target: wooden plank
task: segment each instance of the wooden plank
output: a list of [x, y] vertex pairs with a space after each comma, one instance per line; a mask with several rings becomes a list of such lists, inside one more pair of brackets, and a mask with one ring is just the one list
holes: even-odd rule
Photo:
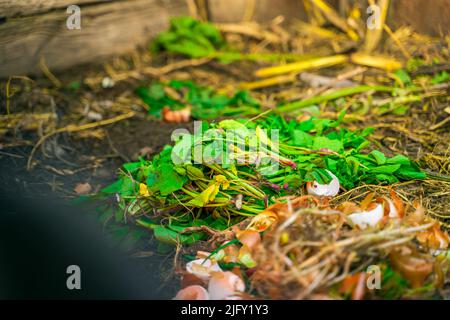
[[110, 1], [96, 5], [90, 5], [81, 9], [81, 30], [70, 30], [66, 28], [67, 10], [53, 10], [47, 13], [17, 18], [7, 19], [5, 23], [0, 24], [0, 77], [7, 77], [13, 75], [33, 74], [40, 73], [39, 61], [43, 56], [48, 67], [53, 71], [92, 61], [100, 61], [107, 56], [125, 53], [133, 49], [138, 45], [146, 44], [150, 38], [159, 32], [167, 28], [170, 15], [188, 14], [184, 0], [129, 0], [127, 1]]
[[47, 12], [51, 10], [58, 9], [64, 9], [71, 5], [77, 5], [81, 6], [87, 4], [94, 4], [103, 2], [107, 2], [118, 1], [116, 0], [0, 0], [0, 17], [6, 17], [23, 16]]

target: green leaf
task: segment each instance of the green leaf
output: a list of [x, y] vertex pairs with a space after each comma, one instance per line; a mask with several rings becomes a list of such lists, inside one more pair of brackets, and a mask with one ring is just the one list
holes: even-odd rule
[[186, 176], [181, 176], [177, 174], [173, 167], [172, 163], [163, 163], [160, 168], [157, 179], [155, 185], [160, 191], [161, 195], [165, 196], [175, 191], [180, 190], [187, 181], [188, 180]]
[[409, 75], [405, 70], [401, 69], [399, 69], [394, 73], [398, 78], [404, 85], [408, 85], [412, 83], [412, 81]]
[[192, 149], [193, 140], [193, 136], [189, 134], [184, 134], [175, 144], [171, 151], [171, 158], [173, 163], [180, 164], [184, 164], [191, 163]]
[[102, 189], [101, 192], [110, 194], [113, 193], [118, 193], [122, 196], [129, 196], [134, 194], [137, 190], [137, 184], [128, 176], [124, 176], [112, 184]]
[[122, 166], [124, 167], [126, 171], [131, 172], [132, 172], [137, 169], [141, 167], [142, 165], [142, 163], [140, 162], [129, 162], [131, 163], [126, 163]]
[[181, 244], [190, 245], [204, 238], [204, 234], [195, 232], [188, 234], [179, 234], [178, 232], [171, 230], [167, 227], [161, 225], [157, 225], [153, 227], [154, 234], [156, 239], [160, 242], [168, 244], [174, 245], [181, 241]]
[[450, 74], [445, 71], [441, 71], [443, 72], [436, 74], [433, 78], [431, 82], [433, 85], [442, 83], [446, 81], [450, 78]]
[[156, 239], [160, 242], [168, 244], [174, 244], [178, 243], [178, 233], [167, 228], [163, 226], [158, 225], [153, 228], [154, 234]]
[[188, 176], [190, 180], [197, 180], [204, 179], [205, 177], [202, 170], [196, 167], [191, 165], [187, 165], [186, 167]]
[[248, 131], [247, 127], [242, 123], [239, 122], [235, 120], [227, 119], [229, 120], [224, 120], [220, 121], [218, 127], [227, 130], [239, 130]]
[[310, 182], [315, 181], [320, 184], [328, 184], [332, 179], [332, 178], [326, 170], [322, 168], [317, 168], [307, 173], [305, 177], [305, 180]]
[[378, 174], [374, 177], [380, 182], [387, 182], [388, 184], [392, 184], [398, 182], [398, 180], [394, 175], [382, 174]]
[[326, 137], [322, 136], [315, 136], [312, 148], [315, 150], [324, 149], [328, 149], [337, 152], [341, 152], [343, 149], [343, 145], [342, 141], [338, 140], [332, 140]]
[[409, 158], [405, 156], [401, 155], [397, 155], [391, 158], [388, 158], [386, 161], [387, 164], [400, 164], [409, 165], [411, 162]]
[[372, 168], [370, 170], [371, 173], [377, 173], [390, 174], [395, 172], [402, 166], [399, 164], [396, 164], [392, 165], [385, 165]]
[[284, 181], [286, 183], [291, 187], [293, 188], [297, 188], [301, 186], [303, 182], [303, 180], [300, 175], [296, 174], [292, 174], [287, 176], [286, 177]]
[[387, 159], [385, 155], [381, 152], [377, 150], [373, 150], [370, 154], [376, 161], [378, 165], [382, 165], [385, 164]]
[[156, 38], [152, 44], [152, 51], [158, 51], [165, 50], [171, 53], [186, 55], [193, 58], [198, 58], [216, 54], [216, 51], [224, 46], [224, 40], [219, 30], [213, 25], [209, 23], [196, 20], [194, 18], [186, 16], [187, 17], [176, 17], [171, 19], [169, 30], [160, 33]]
[[294, 130], [292, 134], [292, 141], [293, 145], [303, 147], [310, 147], [312, 144], [314, 139], [313, 138], [311, 135], [301, 130]]

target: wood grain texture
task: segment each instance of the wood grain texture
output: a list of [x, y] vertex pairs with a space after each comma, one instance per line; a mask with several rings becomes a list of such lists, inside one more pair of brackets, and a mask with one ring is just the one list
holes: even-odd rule
[[88, 6], [81, 9], [81, 30], [70, 30], [66, 28], [66, 20], [68, 16], [65, 10], [54, 10], [41, 14], [8, 19], [0, 27], [0, 77], [7, 77], [13, 75], [33, 74], [40, 73], [39, 60], [43, 57], [51, 71], [60, 70], [78, 64], [99, 60], [112, 54], [116, 55], [132, 50], [138, 45], [144, 44], [157, 33], [167, 28], [170, 15], [186, 14], [185, 4], [183, 0], [129, 0], [127, 1], [110, 1]]
[[99, 3], [104, 2], [112, 2], [118, 0], [0, 0], [0, 17], [4, 17], [23, 16], [40, 13], [47, 12], [51, 10], [58, 9], [62, 9], [66, 8], [70, 5], [82, 5]]
[[[93, 61], [98, 62], [109, 56], [122, 54], [140, 45], [147, 43], [150, 38], [167, 27], [170, 16], [188, 14], [186, 0], [0, 0], [0, 77], [41, 73], [39, 61], [42, 56], [52, 71], [62, 70], [75, 65]], [[450, 27], [450, 0], [394, 0], [391, 6], [387, 22], [394, 28], [406, 24], [411, 25], [416, 31], [433, 35], [448, 34]], [[268, 21], [279, 15], [283, 15], [287, 18], [304, 18], [304, 9], [300, 0], [255, 0], [254, 19], [261, 22]], [[209, 17], [216, 22], [238, 22], [242, 20], [248, 0], [207, 0]], [[66, 29], [67, 5], [78, 4], [81, 8], [81, 30], [70, 30]], [[326, 0], [337, 7], [338, 0]]]

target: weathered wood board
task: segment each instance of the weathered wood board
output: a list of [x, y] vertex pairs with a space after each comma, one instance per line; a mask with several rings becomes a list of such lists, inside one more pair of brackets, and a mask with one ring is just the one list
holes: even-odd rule
[[[66, 7], [61, 5], [70, 2], [63, 0], [58, 2], [58, 7], [51, 7], [49, 3], [45, 6], [38, 6], [33, 10], [27, 6], [23, 6], [23, 1], [10, 1], [0, 0], [1, 13], [10, 2], [16, 15], [23, 8], [29, 15], [7, 18], [0, 26], [0, 77], [7, 77], [13, 75], [35, 74], [41, 72], [39, 64], [41, 57], [45, 58], [45, 63], [52, 71], [60, 70], [78, 64], [99, 60], [113, 54], [122, 54], [133, 49], [138, 45], [146, 44], [150, 38], [168, 26], [169, 17], [173, 15], [188, 14], [184, 0], [137, 0], [115, 1], [69, 1], [81, 6], [81, 29], [69, 30], [66, 25], [66, 21], [69, 15], [66, 11]], [[48, 1], [33, 1], [43, 3]]]
[[76, 1], [72, 0], [48, 0], [44, 1], [40, 0], [0, 0], [0, 17], [6, 17], [23, 16], [45, 12], [56, 9], [64, 9], [73, 4], [80, 5], [92, 3], [111, 2], [111, 0], [80, 0]]
[[[140, 45], [146, 44], [150, 38], [167, 27], [170, 16], [189, 14], [187, 3], [192, 0], [0, 0], [0, 78], [16, 75], [35, 74], [42, 72], [39, 63], [42, 56], [47, 66], [53, 71], [61, 70], [75, 65], [93, 61], [97, 62], [106, 57], [125, 53]], [[417, 31], [433, 35], [448, 34], [450, 27], [450, 0], [392, 0], [387, 22], [394, 28], [406, 24], [411, 25]], [[250, 2], [254, 4], [252, 17], [258, 21], [268, 21], [281, 14], [288, 19], [305, 17], [302, 0], [200, 0], [205, 1], [210, 20], [218, 22], [239, 22], [244, 18]], [[81, 8], [81, 30], [69, 30], [66, 26], [66, 21], [69, 15], [66, 11], [67, 5], [78, 4]], [[338, 6], [340, 0], [327, 0], [328, 3]]]

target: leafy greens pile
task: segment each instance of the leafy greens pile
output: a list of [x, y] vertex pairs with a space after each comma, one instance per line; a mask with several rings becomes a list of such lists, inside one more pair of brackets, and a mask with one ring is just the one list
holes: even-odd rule
[[[370, 128], [359, 131], [350, 131], [340, 126], [344, 113], [336, 120], [313, 118], [303, 121], [286, 121], [283, 117], [276, 115], [252, 121], [244, 119], [224, 120], [218, 123], [202, 122], [203, 135], [185, 134], [177, 136], [174, 144], [166, 147], [150, 161], [143, 160], [125, 164], [118, 180], [102, 192], [118, 194], [121, 208], [139, 224], [154, 230], [156, 238], [162, 242], [191, 244], [203, 238], [204, 234], [197, 231], [186, 232], [189, 227], [205, 225], [218, 230], [222, 230], [246, 217], [257, 214], [281, 196], [301, 194], [303, 184], [311, 180], [323, 184], [332, 180], [328, 170], [337, 176], [343, 188], [348, 189], [363, 184], [393, 183], [404, 180], [423, 179], [427, 176], [407, 157], [400, 155], [389, 157], [377, 150], [366, 151], [371, 144], [367, 138], [374, 130]], [[273, 152], [274, 143], [266, 132], [271, 129], [278, 129], [279, 143]], [[190, 161], [195, 150], [201, 146], [202, 156], [197, 163]], [[227, 130], [238, 130], [233, 141], [228, 141]], [[238, 156], [228, 161], [227, 144]], [[259, 143], [265, 152], [261, 154], [250, 148]]]

